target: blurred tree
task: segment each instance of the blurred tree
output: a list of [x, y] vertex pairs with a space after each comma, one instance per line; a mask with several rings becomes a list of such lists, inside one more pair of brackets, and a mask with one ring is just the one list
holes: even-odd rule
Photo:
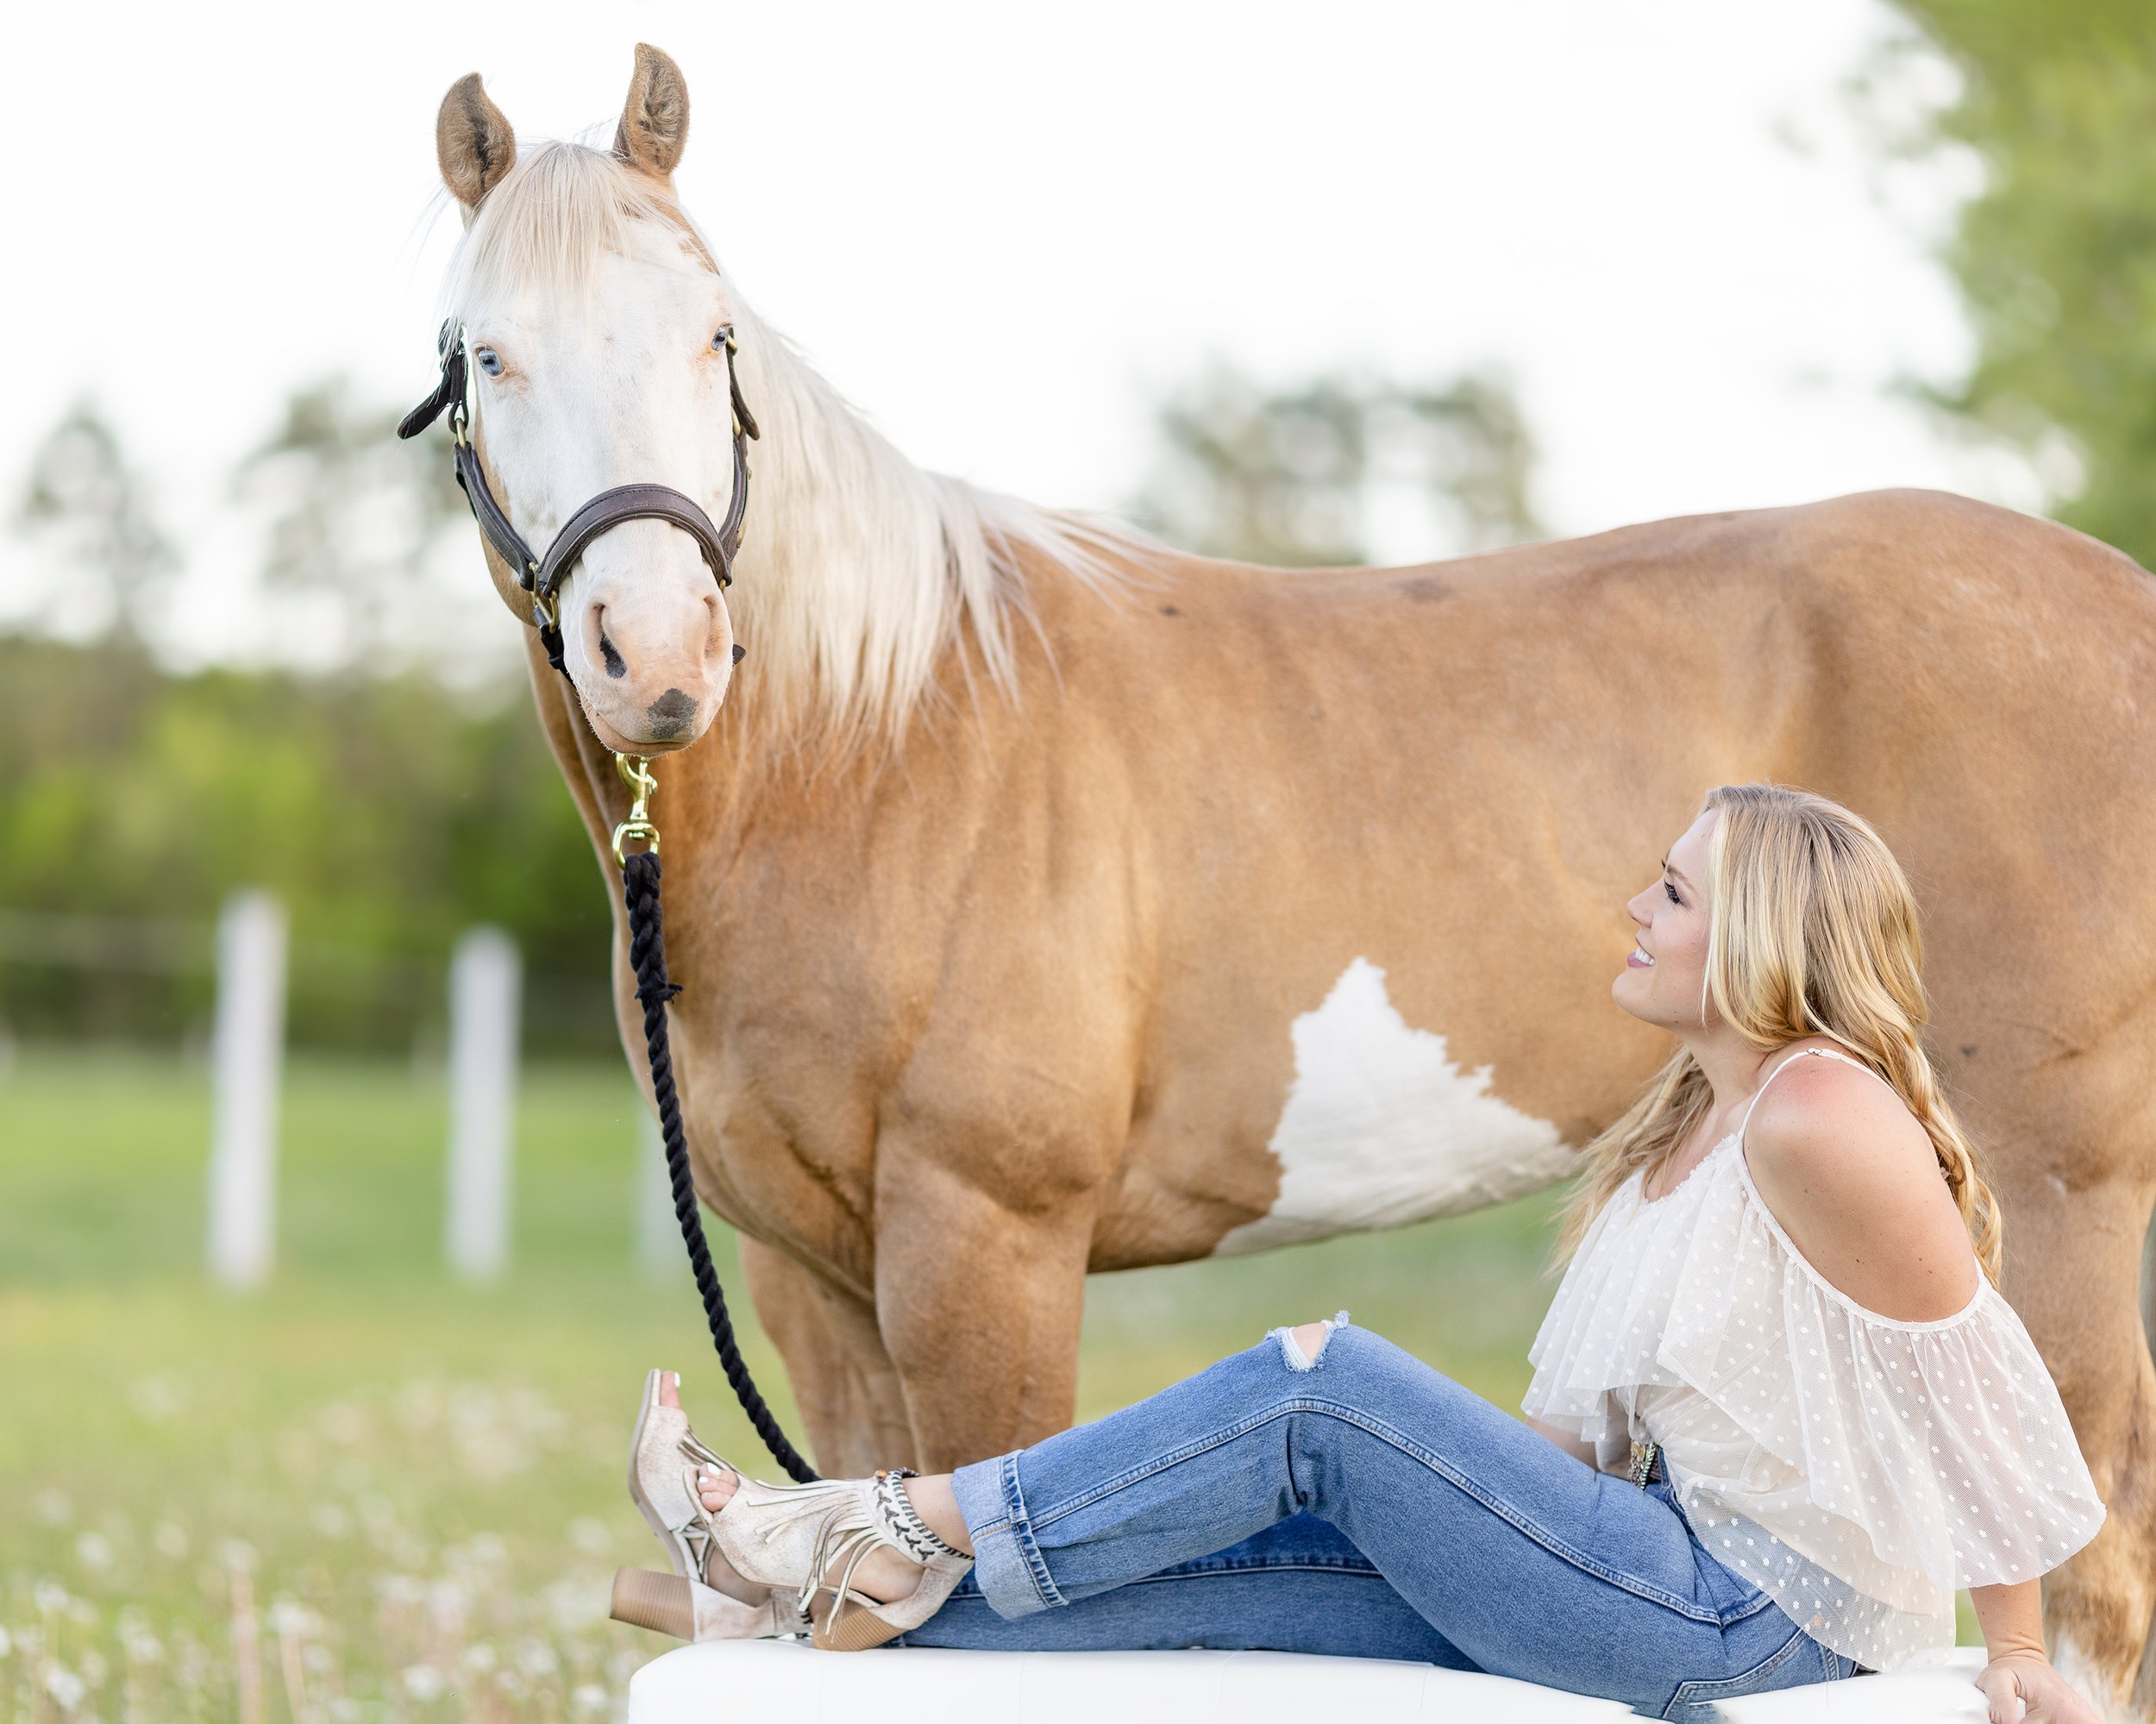
[[[221, 670], [174, 678], [139, 661], [116, 677], [110, 652], [0, 639], [0, 1019], [20, 1034], [178, 1039], [207, 1022], [209, 976], [162, 967], [160, 953], [207, 951], [207, 926], [232, 888], [260, 883], [281, 894], [292, 914], [291, 1035], [299, 1044], [406, 1051], [442, 1011], [444, 962], [459, 931], [481, 919], [505, 926], [523, 945], [529, 973], [527, 1033], [536, 1049], [616, 1050], [607, 988], [611, 881], [599, 865], [527, 700], [477, 713], [426, 677], [303, 679], [291, 674]], [[72, 941], [109, 954], [86, 969], [65, 964]]]
[[292, 914], [291, 1030], [301, 1044], [404, 1050], [442, 1015], [443, 960], [457, 933], [476, 920], [507, 926], [527, 953], [527, 1033], [536, 1049], [613, 1050], [607, 979], [610, 881], [599, 866], [527, 700], [498, 699], [520, 682], [522, 629], [500, 611], [438, 440], [397, 441], [394, 412], [370, 409], [334, 379], [295, 392], [276, 433], [245, 462], [234, 489], [262, 524], [264, 602], [283, 670], [170, 674], [139, 647], [159, 633], [153, 599], [179, 565], [110, 428], [87, 405], [72, 410], [41, 446], [17, 512], [23, 530], [47, 539], [111, 605], [110, 640], [89, 647], [0, 638], [0, 1022], [23, 1034], [176, 1038], [199, 1030], [208, 1011], [207, 930], [227, 892], [260, 883], [283, 895]]
[[[2156, 567], [2156, 9], [2145, 0], [1894, 0], [1919, 32], [1919, 46], [1942, 53], [1960, 75], [1960, 91], [1944, 105], [1932, 104], [1889, 139], [1904, 147], [1961, 144], [1975, 150], [1987, 170], [1984, 187], [1964, 209], [1945, 256], [1969, 309], [1979, 344], [1974, 368], [1959, 386], [1934, 392], [1939, 404], [2032, 455], [2057, 494], [2059, 517]], [[1876, 116], [1894, 124], [1895, 55], [1891, 49], [1857, 85]], [[2071, 457], [2062, 475], [2056, 454], [2062, 437]]]
[[[292, 655], [316, 670], [353, 665], [379, 673], [423, 666], [455, 681], [482, 681], [506, 668], [514, 632], [502, 628], [476, 634], [469, 622], [475, 609], [492, 620], [499, 611], [481, 574], [467, 505], [454, 479], [441, 431], [404, 442], [394, 435], [398, 411], [361, 404], [345, 379], [331, 377], [299, 388], [289, 398], [279, 430], [244, 460], [235, 480], [237, 497], [267, 516], [262, 571], [268, 592], [298, 608], [310, 650]], [[442, 534], [457, 528], [463, 583], [443, 580], [440, 567]], [[462, 676], [474, 655], [484, 662]]]
[[154, 517], [144, 480], [128, 460], [116, 430], [86, 398], [72, 406], [36, 447], [16, 513], [16, 526], [60, 559], [65, 568], [87, 578], [84, 586], [65, 580], [48, 623], [61, 635], [99, 638], [121, 649], [138, 649], [155, 633], [154, 603], [179, 566], [174, 548]]
[[1426, 517], [1429, 555], [1487, 549], [1543, 536], [1527, 497], [1535, 450], [1509, 386], [1495, 374], [1471, 373], [1440, 387], [1405, 388], [1350, 376], [1320, 376], [1294, 389], [1269, 392], [1233, 368], [1217, 363], [1158, 409], [1161, 457], [1131, 509], [1138, 522], [1169, 542], [1204, 554], [1281, 567], [1327, 566], [1369, 561], [1373, 520], [1389, 493], [1406, 493]]

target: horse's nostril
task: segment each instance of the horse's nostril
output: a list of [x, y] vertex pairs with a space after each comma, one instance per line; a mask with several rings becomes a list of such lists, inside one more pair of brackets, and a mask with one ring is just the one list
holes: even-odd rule
[[607, 674], [614, 680], [626, 675], [627, 665], [601, 627], [599, 635], [599, 643]]
[[670, 688], [647, 707], [646, 717], [655, 739], [664, 740], [680, 734], [694, 718], [698, 710], [698, 702], [677, 688]]

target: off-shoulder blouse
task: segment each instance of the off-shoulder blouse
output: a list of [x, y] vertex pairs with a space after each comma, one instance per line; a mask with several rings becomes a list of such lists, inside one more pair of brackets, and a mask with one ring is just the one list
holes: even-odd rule
[[2053, 1380], [2018, 1316], [1983, 1273], [1963, 1310], [1933, 1322], [1899, 1321], [1867, 1310], [1832, 1284], [1802, 1256], [1757, 1191], [1743, 1152], [1744, 1120], [1664, 1197], [1645, 1201], [1638, 1171], [1612, 1196], [1586, 1232], [1528, 1354], [1535, 1370], [1522, 1410], [1591, 1443], [1603, 1470], [1624, 1471], [1633, 1439], [1657, 1441], [1677, 1498], [1705, 1548], [1726, 1566], [1759, 1587], [1815, 1639], [1882, 1671], [1953, 1646], [1957, 1588], [2023, 1581], [2046, 1574], [2092, 1539], [2105, 1514]]

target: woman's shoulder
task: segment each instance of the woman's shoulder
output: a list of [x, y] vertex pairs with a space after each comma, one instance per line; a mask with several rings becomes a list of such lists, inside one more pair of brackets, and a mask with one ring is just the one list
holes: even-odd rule
[[1937, 1166], [1928, 1132], [1890, 1082], [1868, 1065], [1825, 1038], [1812, 1038], [1777, 1049], [1762, 1063], [1762, 1075], [1773, 1080], [1758, 1091], [1744, 1132], [1756, 1171], [1764, 1157], [1778, 1163], [1798, 1158], [1823, 1173], [1860, 1175], [1883, 1166], [1920, 1170]]
[[1777, 1050], [1767, 1063], [1775, 1081], [1759, 1094], [1745, 1125], [1741, 1150], [1752, 1186], [1794, 1246], [1824, 1278], [1857, 1304], [1896, 1321], [1928, 1321], [1952, 1316], [1969, 1305], [1981, 1276], [1964, 1221], [1941, 1173], [1930, 1135], [1885, 1079], [1844, 1057], [1809, 1057], [1833, 1044], [1808, 1038], [1799, 1052]]

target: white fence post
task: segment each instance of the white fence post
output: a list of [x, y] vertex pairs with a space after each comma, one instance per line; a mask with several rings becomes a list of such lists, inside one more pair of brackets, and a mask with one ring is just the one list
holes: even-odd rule
[[639, 1110], [636, 1187], [636, 1261], [646, 1277], [655, 1280], [670, 1277], [685, 1269], [686, 1259], [679, 1222], [675, 1213], [662, 1138], [655, 1117]]
[[249, 889], [229, 896], [221, 914], [217, 936], [217, 976], [213, 1045], [213, 1139], [210, 1175], [207, 1252], [210, 1270], [218, 1281], [234, 1288], [259, 1285], [269, 1274], [274, 1257], [277, 1122], [284, 1027], [287, 941], [285, 912], [277, 900], [266, 892]]
[[520, 962], [516, 944], [499, 929], [483, 926], [469, 930], [457, 943], [450, 964], [448, 1074], [451, 1110], [445, 1248], [451, 1269], [467, 1280], [486, 1280], [501, 1274], [509, 1258], [511, 1138], [519, 1039]]

